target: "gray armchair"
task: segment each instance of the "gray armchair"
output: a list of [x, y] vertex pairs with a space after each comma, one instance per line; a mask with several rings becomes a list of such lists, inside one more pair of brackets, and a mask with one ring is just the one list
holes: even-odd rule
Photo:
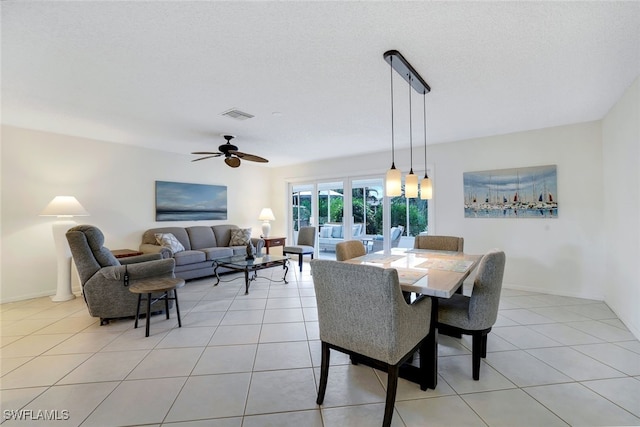
[[387, 368], [388, 377], [386, 401], [383, 426], [390, 426], [393, 413], [400, 365], [407, 360], [420, 348], [420, 359], [421, 389], [426, 389], [427, 358], [426, 339], [429, 333], [431, 313], [431, 300], [427, 298], [411, 305], [406, 303], [399, 284], [397, 270], [364, 265], [325, 260], [312, 260], [311, 267], [316, 295], [322, 355], [321, 360], [321, 373], [317, 400], [317, 404], [322, 404], [327, 384], [331, 349], [348, 354], [355, 360], [366, 358], [372, 359]]
[[439, 299], [438, 316], [438, 330], [443, 333], [466, 334], [472, 336], [472, 372], [474, 380], [479, 380], [480, 359], [486, 357], [487, 341], [487, 336], [497, 319], [501, 290], [506, 259], [504, 251], [493, 250], [484, 255], [480, 262], [470, 298], [456, 293], [449, 299]]
[[464, 240], [462, 237], [450, 236], [426, 235], [420, 235], [415, 237], [414, 244], [414, 249], [421, 249], [447, 251], [462, 252], [464, 251]]
[[[90, 315], [101, 319], [101, 325], [107, 324], [110, 319], [135, 316], [137, 307], [137, 295], [130, 292], [127, 286], [143, 279], [154, 277], [174, 277], [174, 271], [175, 263], [174, 259], [162, 259], [159, 253], [129, 257], [118, 260], [113, 255], [104, 245], [104, 235], [98, 228], [88, 225], [78, 225], [67, 231], [66, 236], [76, 266], [80, 277], [83, 293]], [[125, 271], [130, 279], [125, 286]]]
[[346, 241], [336, 244], [336, 261], [343, 261], [365, 255], [366, 253], [366, 249], [363, 244], [360, 240], [349, 240], [351, 241]]
[[283, 255], [290, 254], [298, 254], [299, 271], [302, 272], [303, 260], [304, 255], [310, 255], [312, 260], [314, 257], [315, 248], [316, 228], [313, 226], [306, 226], [300, 228], [296, 245], [286, 246], [283, 249]]
[[[400, 241], [404, 230], [403, 226], [399, 225], [399, 226], [391, 228], [390, 233], [390, 238], [391, 242], [390, 246], [391, 248], [398, 247]], [[383, 236], [375, 236], [373, 240], [372, 247], [372, 252], [376, 252], [383, 249]]]

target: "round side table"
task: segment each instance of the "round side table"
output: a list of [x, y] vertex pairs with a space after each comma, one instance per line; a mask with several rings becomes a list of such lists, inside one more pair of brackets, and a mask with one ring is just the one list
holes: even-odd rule
[[[146, 302], [146, 326], [145, 337], [149, 337], [150, 323], [151, 304], [161, 300], [165, 300], [165, 306], [166, 318], [170, 319], [169, 308], [169, 300], [174, 300], [175, 302], [177, 316], [179, 327], [181, 327], [181, 322], [177, 292], [177, 289], [185, 285], [185, 279], [164, 277], [165, 278], [153, 278], [137, 281], [129, 286], [130, 292], [138, 294], [138, 301], [134, 328], [138, 328], [138, 323], [140, 311], [140, 304], [144, 299]], [[161, 293], [163, 294], [154, 299], [151, 296], [155, 293]], [[173, 297], [170, 296], [173, 290]]]

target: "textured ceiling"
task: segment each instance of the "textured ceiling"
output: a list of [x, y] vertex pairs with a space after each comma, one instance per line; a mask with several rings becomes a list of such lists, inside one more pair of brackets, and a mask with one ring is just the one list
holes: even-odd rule
[[[223, 142], [222, 133], [234, 134], [240, 150], [268, 158], [276, 166], [363, 152], [387, 151], [390, 147], [390, 70], [382, 55], [387, 50], [398, 49], [433, 88], [427, 96], [428, 143], [438, 143], [601, 119], [640, 73], [640, 2], [187, 2], [94, 2], [48, 2], [2, 1], [2, 124], [135, 145], [186, 154], [192, 151], [214, 150]], [[395, 74], [396, 147], [409, 147], [409, 121], [408, 85]], [[414, 144], [422, 145], [422, 97], [413, 95]], [[256, 116], [240, 122], [219, 114], [234, 107]]]

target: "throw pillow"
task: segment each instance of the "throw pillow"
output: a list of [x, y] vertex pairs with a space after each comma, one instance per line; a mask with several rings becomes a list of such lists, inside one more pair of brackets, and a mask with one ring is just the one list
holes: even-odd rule
[[231, 229], [231, 236], [229, 246], [246, 246], [251, 240], [251, 234], [252, 228], [247, 228], [245, 229]]
[[336, 238], [343, 238], [343, 227], [341, 226], [336, 226], [332, 227], [332, 233], [331, 237]]
[[333, 227], [323, 226], [320, 230], [320, 237], [323, 238], [330, 238], [331, 236], [331, 232]]
[[171, 233], [156, 233], [155, 235], [157, 243], [162, 246], [170, 248], [173, 253], [184, 251], [185, 249], [178, 239]]

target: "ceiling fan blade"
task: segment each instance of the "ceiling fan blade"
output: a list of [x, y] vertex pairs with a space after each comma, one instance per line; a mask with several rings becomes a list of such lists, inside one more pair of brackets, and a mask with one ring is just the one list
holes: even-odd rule
[[241, 160], [237, 157], [228, 157], [226, 158], [225, 159], [225, 163], [229, 166], [233, 168], [236, 168], [240, 166]]
[[223, 154], [224, 153], [218, 152], [193, 152], [190, 154], [199, 155], [214, 155], [219, 156]]
[[256, 162], [266, 163], [269, 161], [268, 160], [259, 156], [254, 155], [236, 151], [232, 153], [234, 154], [241, 158], [241, 159]]
[[203, 160], [211, 158], [218, 157], [221, 155], [219, 154], [214, 154], [216, 155], [211, 155], [199, 158], [192, 160], [192, 162]]

